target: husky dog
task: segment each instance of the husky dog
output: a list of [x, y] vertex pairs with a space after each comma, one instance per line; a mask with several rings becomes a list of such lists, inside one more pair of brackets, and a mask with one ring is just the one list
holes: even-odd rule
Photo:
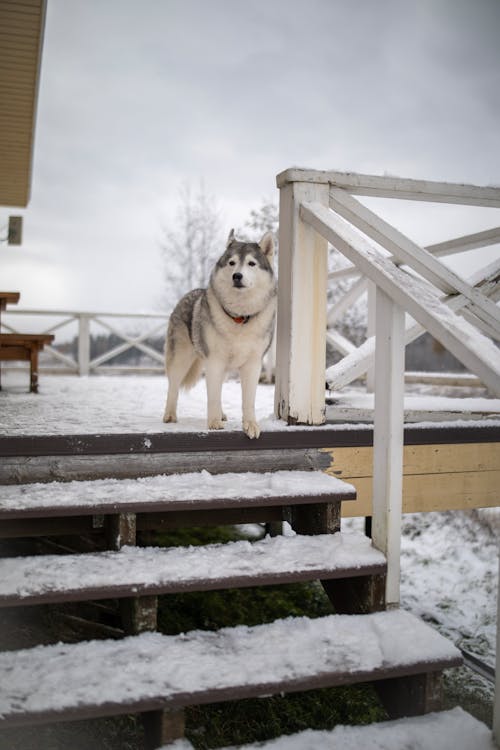
[[242, 428], [249, 438], [258, 438], [261, 432], [255, 416], [255, 397], [264, 355], [269, 347], [273, 336], [276, 301], [276, 284], [273, 268], [274, 241], [271, 233], [266, 233], [259, 244], [238, 241], [231, 229], [225, 251], [213, 269], [207, 289], [195, 289], [184, 296], [175, 307], [170, 317], [165, 348], [166, 356], [166, 371], [169, 382], [167, 398], [163, 422], [177, 422], [176, 406], [180, 387], [191, 388], [205, 371], [207, 394], [207, 420], [209, 429], [223, 429], [225, 417], [221, 403], [222, 384], [229, 370], [239, 370], [242, 392]]

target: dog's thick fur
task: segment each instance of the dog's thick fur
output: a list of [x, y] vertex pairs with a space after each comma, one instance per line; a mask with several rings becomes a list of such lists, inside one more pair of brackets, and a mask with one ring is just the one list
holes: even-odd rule
[[169, 321], [166, 343], [166, 371], [169, 383], [164, 422], [175, 422], [179, 388], [191, 388], [205, 371], [207, 390], [207, 421], [209, 429], [223, 429], [225, 417], [222, 410], [221, 397], [222, 383], [230, 370], [239, 370], [242, 390], [242, 428], [249, 438], [259, 438], [260, 429], [255, 416], [255, 397], [264, 355], [271, 343], [273, 337], [276, 302], [276, 283], [273, 270], [274, 241], [271, 233], [265, 234], [260, 243], [247, 243], [236, 240], [232, 229], [224, 253], [217, 262], [211, 274], [208, 289], [195, 289], [184, 296], [173, 310]]

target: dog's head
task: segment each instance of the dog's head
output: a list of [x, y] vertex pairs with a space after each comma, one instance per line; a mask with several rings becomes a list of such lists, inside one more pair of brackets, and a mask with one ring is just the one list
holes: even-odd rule
[[266, 233], [258, 243], [240, 241], [235, 238], [234, 230], [230, 231], [225, 251], [216, 264], [211, 281], [213, 287], [225, 306], [239, 314], [253, 314], [264, 301], [274, 294], [275, 284], [273, 267], [274, 245], [274, 240], [271, 232]]
[[259, 243], [254, 243], [239, 241], [235, 238], [234, 230], [230, 231], [226, 246], [226, 250], [217, 263], [217, 270], [223, 273], [226, 280], [230, 280], [233, 287], [239, 289], [251, 288], [263, 282], [261, 275], [262, 271], [268, 275], [273, 275], [274, 240], [271, 232], [266, 233]]

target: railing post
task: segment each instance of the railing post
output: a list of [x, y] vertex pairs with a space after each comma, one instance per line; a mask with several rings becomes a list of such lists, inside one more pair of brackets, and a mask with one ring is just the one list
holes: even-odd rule
[[500, 569], [499, 571], [498, 593], [497, 608], [497, 633], [496, 656], [496, 675], [494, 701], [493, 722], [493, 739], [499, 749], [500, 747]]
[[372, 536], [374, 545], [387, 556], [386, 607], [395, 607], [399, 605], [400, 591], [400, 550], [402, 498], [404, 420], [404, 311], [377, 287], [376, 297], [375, 410], [374, 414], [373, 487], [373, 511]]
[[89, 374], [90, 368], [90, 320], [89, 315], [82, 313], [78, 315], [79, 324], [78, 329], [78, 374], [81, 376], [85, 376]]
[[327, 242], [310, 226], [304, 223], [299, 215], [301, 201], [319, 201], [328, 207], [329, 199], [329, 185], [301, 182], [290, 182], [285, 180], [279, 185], [280, 191], [279, 261], [275, 401], [275, 414], [289, 423], [322, 424], [325, 420], [326, 312], [327, 270]]
[[[367, 287], [367, 338], [370, 338], [375, 335], [376, 302], [376, 285], [372, 282], [368, 280]], [[375, 389], [375, 369], [373, 361], [366, 371], [366, 388], [367, 392], [373, 393]]]

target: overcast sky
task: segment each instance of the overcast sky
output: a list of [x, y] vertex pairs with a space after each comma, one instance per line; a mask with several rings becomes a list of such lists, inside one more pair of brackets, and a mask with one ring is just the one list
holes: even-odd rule
[[[220, 207], [224, 233], [243, 224], [250, 210], [259, 206], [263, 198], [277, 199], [275, 174], [293, 165], [481, 184], [500, 184], [500, 0], [70, 0], [48, 0], [48, 6], [36, 134], [32, 198], [25, 214], [24, 247], [0, 247], [3, 287], [20, 290], [24, 308], [138, 312], [162, 309], [161, 226], [171, 224], [182, 184], [203, 182]], [[420, 219], [414, 204], [402, 204], [392, 213], [419, 242], [431, 242], [500, 224], [499, 211], [430, 206]], [[9, 214], [20, 212], [0, 208], [0, 226]]]

